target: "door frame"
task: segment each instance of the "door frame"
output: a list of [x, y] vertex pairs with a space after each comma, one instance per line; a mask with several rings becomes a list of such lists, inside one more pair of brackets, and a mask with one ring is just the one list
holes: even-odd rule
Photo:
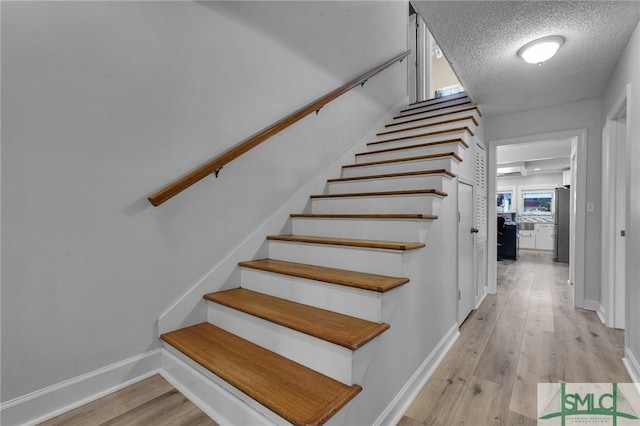
[[[623, 263], [615, 261], [620, 258], [617, 252], [620, 243], [618, 233], [623, 225], [626, 231], [629, 224], [627, 212], [627, 206], [629, 202], [630, 172], [631, 162], [629, 153], [631, 131], [628, 118], [629, 104], [631, 93], [631, 87], [628, 83], [625, 88], [611, 108], [606, 117], [603, 130], [602, 173], [602, 208], [601, 297], [601, 319], [608, 327], [625, 328], [625, 302], [626, 284], [625, 279], [626, 257], [622, 257]], [[620, 162], [625, 162], [626, 168], [622, 177], [618, 172]], [[626, 190], [623, 195], [619, 190], [619, 180], [624, 180]], [[623, 115], [627, 118], [623, 129], [619, 121]], [[619, 213], [620, 202], [624, 202], [624, 211]], [[627, 248], [625, 239], [623, 243], [624, 252]], [[619, 217], [618, 213], [624, 214], [623, 218]], [[623, 311], [621, 316], [619, 310]], [[623, 280], [618, 279], [623, 276]]]
[[[458, 187], [457, 191], [458, 195], [457, 204], [458, 219], [457, 234], [457, 289], [461, 292], [461, 276], [460, 271], [462, 266], [461, 257], [461, 248], [460, 239], [463, 235], [460, 229], [461, 225], [460, 214], [461, 210], [460, 195], [461, 194], [460, 187], [464, 185], [468, 186], [471, 191], [470, 203], [469, 208], [471, 216], [471, 226], [466, 232], [471, 233], [471, 227], [475, 226], [476, 221], [475, 212], [475, 187], [474, 182], [464, 178], [458, 177], [457, 185]], [[462, 300], [459, 296], [457, 307], [457, 318], [459, 325], [463, 322], [466, 317], [476, 308], [478, 296], [477, 280], [476, 251], [476, 238], [472, 236], [471, 249], [471, 258], [470, 273], [471, 283], [467, 286], [471, 291], [468, 304], [470, 309], [462, 319], [460, 307]]]
[[[575, 179], [575, 231], [572, 240], [576, 240], [573, 252], [574, 258], [569, 261], [575, 265], [574, 288], [574, 307], [579, 308], [584, 308], [585, 302], [584, 292], [585, 270], [586, 193], [586, 157], [587, 128], [578, 129], [524, 136], [490, 141], [488, 148], [488, 200], [495, 200], [497, 193], [497, 177], [495, 172], [497, 167], [496, 155], [498, 146], [533, 142], [543, 140], [565, 139], [576, 138], [576, 148], [577, 170], [572, 170], [572, 179]], [[487, 251], [488, 274], [487, 281], [489, 294], [497, 293], [497, 253], [493, 250]], [[495, 209], [488, 209], [488, 247], [496, 246], [497, 222], [497, 215]], [[588, 309], [596, 309], [589, 305]]]
[[[430, 82], [427, 77], [430, 73], [431, 66], [430, 55], [427, 59], [427, 53], [431, 51], [429, 37], [424, 19], [420, 15], [417, 8], [412, 5], [411, 6], [416, 13], [408, 16], [407, 49], [411, 50], [407, 63], [408, 83], [408, 92], [410, 104], [420, 102], [428, 99], [429, 87]], [[415, 23], [411, 21], [414, 15]], [[412, 73], [416, 75], [411, 79]], [[416, 99], [412, 102], [413, 96]]]

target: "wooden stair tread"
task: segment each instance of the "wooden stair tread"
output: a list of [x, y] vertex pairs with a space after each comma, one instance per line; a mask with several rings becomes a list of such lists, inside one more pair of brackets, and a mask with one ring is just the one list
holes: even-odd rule
[[407, 131], [431, 127], [463, 121], [470, 120], [477, 126], [479, 124], [475, 117], [468, 115], [470, 116], [465, 116], [457, 118], [445, 120], [438, 121], [436, 122], [419, 125], [414, 126], [400, 129], [390, 130], [383, 132], [377, 133], [377, 136], [381, 136], [389, 134], [397, 133]]
[[446, 192], [435, 189], [413, 189], [409, 190], [401, 190], [385, 191], [367, 192], [349, 193], [327, 194], [323, 194], [311, 195], [310, 199], [336, 198], [355, 197], [385, 196], [412, 195], [438, 195], [443, 197], [448, 195]]
[[359, 393], [363, 389], [358, 385], [348, 386], [236, 336], [208, 323], [204, 323], [161, 335], [162, 339], [210, 371], [288, 421], [296, 425], [320, 425], [324, 423]]
[[376, 161], [374, 162], [360, 163], [347, 165], [343, 165], [342, 168], [366, 167], [368, 166], [386, 164], [401, 162], [436, 159], [440, 158], [449, 157], [454, 158], [459, 161], [463, 159], [454, 152], [446, 152], [444, 153], [431, 154], [427, 155], [410, 157], [396, 159]]
[[249, 268], [290, 276], [324, 282], [327, 283], [382, 293], [393, 289], [409, 282], [409, 278], [399, 277], [393, 277], [320, 266], [269, 259], [240, 262], [238, 266]]
[[400, 151], [421, 148], [458, 143], [462, 145], [466, 148], [470, 147], [463, 139], [458, 138], [456, 139], [450, 139], [413, 145], [379, 150], [360, 153], [355, 154], [356, 157], [360, 156], [369, 155]]
[[398, 141], [407, 140], [425, 137], [441, 135], [461, 131], [466, 131], [472, 136], [474, 135], [473, 131], [467, 126], [462, 126], [464, 127], [459, 127], [443, 130], [412, 135], [400, 137], [373, 142], [367, 143], [367, 146], [369, 146]]
[[[410, 123], [425, 120], [441, 117], [449, 115], [463, 112], [476, 110], [476, 111], [481, 118], [482, 114], [477, 106], [473, 105], [473, 106], [462, 108], [452, 111], [443, 112], [424, 117], [415, 118], [407, 120], [386, 124], [385, 127], [391, 127]], [[404, 117], [400, 116], [395, 119], [400, 119]]]
[[402, 251], [418, 249], [424, 247], [424, 243], [414, 242], [403, 242], [346, 238], [330, 237], [308, 236], [290, 235], [273, 235], [267, 237], [267, 240], [277, 241], [296, 242], [318, 244], [323, 244], [354, 247], [395, 250]]
[[341, 178], [336, 178], [330, 179], [326, 182], [331, 183], [344, 182], [361, 180], [376, 179], [419, 176], [437, 174], [444, 174], [452, 178], [456, 176], [455, 174], [445, 169], [432, 169], [434, 170], [429, 170], [410, 172], [402, 172], [398, 173], [384, 174], [361, 176]]
[[401, 220], [434, 220], [438, 217], [434, 215], [414, 214], [290, 214], [290, 217], [295, 218], [325, 219], [378, 219]]
[[437, 111], [449, 108], [453, 108], [455, 107], [468, 105], [472, 105], [471, 99], [461, 99], [460, 101], [452, 105], [438, 106], [428, 109], [422, 111], [410, 112], [406, 114], [401, 114], [393, 118], [400, 118], [420, 114], [433, 111]]
[[416, 103], [408, 106], [408, 107], [401, 110], [400, 113], [401, 114], [427, 108], [438, 106], [442, 106], [441, 104], [457, 101], [458, 102], [467, 102], [471, 103], [471, 100], [465, 95], [463, 96], [453, 96], [446, 98], [440, 98], [431, 102], [426, 102]]
[[389, 329], [389, 325], [385, 323], [380, 324], [354, 317], [275, 297], [242, 288], [228, 290], [204, 295], [205, 299], [286, 327], [344, 347], [351, 350], [357, 349]]
[[400, 110], [403, 112], [419, 108], [423, 108], [429, 106], [442, 103], [447, 102], [454, 100], [468, 98], [468, 95], [464, 92], [460, 92], [453, 94], [449, 95], [438, 98], [433, 98], [409, 104], [407, 108]]

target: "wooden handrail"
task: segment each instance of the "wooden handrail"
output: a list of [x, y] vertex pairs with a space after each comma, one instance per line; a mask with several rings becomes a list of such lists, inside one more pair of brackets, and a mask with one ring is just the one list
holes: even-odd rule
[[187, 174], [167, 185], [147, 198], [153, 206], [158, 206], [207, 176], [213, 173], [217, 175], [222, 167], [276, 134], [310, 114], [317, 111], [325, 105], [358, 85], [363, 85], [369, 79], [393, 64], [404, 59], [411, 51], [406, 51], [365, 73], [348, 83], [321, 97], [271, 125], [236, 145]]

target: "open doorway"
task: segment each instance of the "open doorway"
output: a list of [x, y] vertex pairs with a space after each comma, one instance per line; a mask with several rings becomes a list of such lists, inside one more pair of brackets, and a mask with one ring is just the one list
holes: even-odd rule
[[607, 326], [621, 329], [625, 329], [626, 278], [625, 274], [626, 262], [626, 238], [627, 206], [629, 197], [630, 177], [629, 173], [630, 163], [628, 152], [627, 104], [628, 100], [629, 87], [628, 86], [609, 112], [603, 129], [602, 194], [602, 254], [601, 297], [604, 321]]
[[413, 5], [409, 2], [409, 19], [407, 37], [407, 46], [411, 52], [408, 58], [408, 85], [409, 103], [412, 104], [429, 99], [438, 98], [464, 92], [463, 88], [445, 56], [426, 26], [424, 21]]
[[533, 251], [542, 254], [553, 254], [553, 260], [562, 263], [570, 263], [570, 226], [572, 222], [570, 205], [571, 193], [571, 163], [572, 139], [563, 139], [497, 146], [497, 188], [496, 211], [499, 220], [504, 220], [498, 240], [498, 257], [516, 260], [523, 251]]
[[[569, 262], [572, 276], [574, 307], [584, 308], [584, 260], [585, 256], [584, 247], [586, 198], [586, 129], [573, 130], [521, 137], [496, 141], [490, 143], [489, 169], [497, 173], [489, 173], [489, 200], [498, 200], [498, 172], [497, 151], [499, 147], [509, 147], [513, 152], [526, 148], [527, 144], [545, 142], [551, 145], [558, 141], [566, 141], [563, 149], [565, 153], [569, 150], [568, 159], [562, 159], [569, 163], [569, 172], [562, 181], [562, 186], [569, 185], [572, 200], [570, 209], [571, 214]], [[551, 194], [551, 190], [559, 185], [537, 182], [534, 187], [515, 188], [512, 184], [512, 208], [527, 213], [534, 213], [546, 218], [553, 228], [553, 195], [547, 195], [548, 200], [542, 198], [547, 191]], [[491, 294], [496, 292], [496, 269], [497, 251], [491, 249], [488, 254], [488, 289]], [[498, 212], [494, 209], [489, 209], [489, 247], [497, 247], [497, 222]], [[541, 236], [543, 247], [548, 249], [554, 230], [550, 236], [543, 232]], [[502, 172], [510, 172], [519, 167], [527, 173], [527, 164], [511, 164], [512, 170], [502, 170]], [[531, 199], [529, 205], [533, 212], [526, 212], [524, 206], [527, 192]], [[499, 188], [504, 192], [509, 188], [504, 185]], [[539, 249], [534, 245], [534, 249]], [[533, 169], [537, 168], [534, 164]]]

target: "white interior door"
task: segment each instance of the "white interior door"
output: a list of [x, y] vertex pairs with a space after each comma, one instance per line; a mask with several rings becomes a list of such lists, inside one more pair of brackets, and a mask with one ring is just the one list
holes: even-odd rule
[[459, 213], [458, 236], [458, 321], [460, 325], [467, 317], [474, 307], [476, 298], [476, 269], [474, 263], [474, 259], [475, 237], [476, 233], [473, 224], [473, 186], [459, 181], [458, 190], [458, 207]]
[[615, 213], [615, 221], [614, 274], [615, 278], [614, 285], [614, 328], [625, 329], [625, 293], [626, 279], [625, 275], [626, 261], [626, 214], [628, 178], [627, 167], [628, 163], [626, 138], [626, 111], [624, 116], [615, 121], [614, 131], [616, 132], [615, 139], [617, 155], [616, 162]]

